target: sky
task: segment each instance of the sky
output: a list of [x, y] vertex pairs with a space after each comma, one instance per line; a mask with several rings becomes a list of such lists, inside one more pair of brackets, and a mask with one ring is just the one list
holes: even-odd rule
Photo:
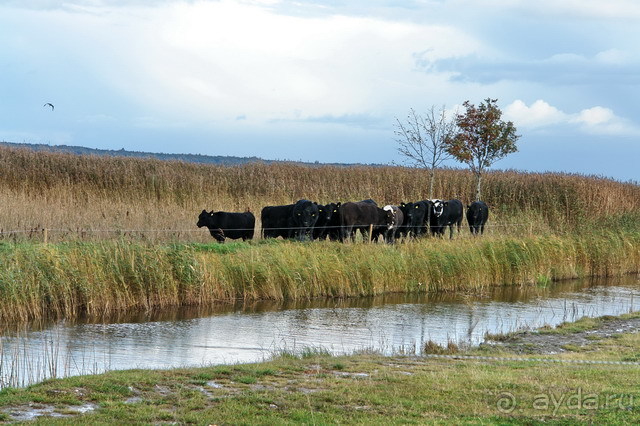
[[[0, 141], [76, 145], [94, 148], [216, 155], [251, 156], [282, 160], [357, 163], [404, 164], [395, 139], [396, 118], [403, 121], [411, 109], [425, 113], [433, 106], [455, 112], [466, 100], [478, 106], [485, 98], [497, 99], [504, 118], [517, 127], [519, 151], [495, 163], [492, 168], [576, 173], [609, 177], [623, 181], [640, 182], [640, 1], [630, 0], [333, 0], [326, 1], [232, 0], [0, 0]], [[451, 159], [446, 166], [465, 167]]]

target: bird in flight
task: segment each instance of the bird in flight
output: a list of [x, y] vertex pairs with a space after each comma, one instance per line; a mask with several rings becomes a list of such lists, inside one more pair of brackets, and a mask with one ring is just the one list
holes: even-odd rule
[[52, 112], [55, 109], [53, 104], [51, 103], [46, 103], [42, 106], [44, 107], [48, 106], [51, 107]]

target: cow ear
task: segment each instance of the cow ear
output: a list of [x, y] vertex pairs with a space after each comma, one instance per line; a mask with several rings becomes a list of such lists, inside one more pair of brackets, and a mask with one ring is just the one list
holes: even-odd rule
[[449, 204], [448, 201], [445, 201], [443, 204], [443, 206], [447, 206]]
[[405, 207], [407, 205], [403, 202], [401, 203], [400, 204], [401, 207]]
[[341, 202], [339, 202], [336, 204], [336, 208], [341, 206]]
[[204, 208], [201, 214], [203, 214], [204, 212], [204, 214], [208, 213]]

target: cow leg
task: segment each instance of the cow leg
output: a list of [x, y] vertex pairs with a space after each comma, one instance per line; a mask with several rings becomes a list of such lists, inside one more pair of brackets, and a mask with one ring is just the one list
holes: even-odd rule
[[349, 240], [351, 236], [352, 229], [351, 228], [353, 227], [343, 225], [343, 227], [339, 230], [340, 238], [341, 242], [345, 242]]
[[219, 229], [211, 229], [210, 231], [211, 235], [215, 238], [217, 242], [222, 243], [226, 242], [225, 241], [225, 236], [223, 230], [218, 228]]

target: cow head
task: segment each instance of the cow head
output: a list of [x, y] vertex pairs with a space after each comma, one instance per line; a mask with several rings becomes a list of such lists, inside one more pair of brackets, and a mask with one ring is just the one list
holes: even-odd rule
[[404, 207], [406, 214], [408, 220], [411, 221], [416, 212], [414, 209], [415, 209], [413, 201], [408, 203], [402, 203], [400, 207]]
[[324, 218], [325, 222], [325, 223], [329, 223], [334, 215], [337, 215], [337, 211], [340, 204], [341, 203], [330, 203], [323, 206], [318, 206], [319, 208], [319, 212], [320, 218]]
[[388, 230], [389, 229], [390, 230], [397, 226], [397, 217], [395, 209], [390, 205], [386, 205], [383, 209], [386, 213], [385, 218], [385, 222]]
[[447, 202], [445, 202], [439, 199], [432, 199], [431, 201], [430, 199], [432, 206], [432, 213], [435, 217], [439, 217], [443, 214], [444, 208], [447, 204]]
[[209, 223], [210, 219], [213, 214], [213, 211], [209, 212], [205, 210], [203, 210], [200, 214], [198, 218], [197, 227], [201, 228], [201, 227], [205, 226]]
[[475, 203], [475, 202], [467, 206], [467, 216], [472, 219], [473, 222], [479, 221], [482, 217], [483, 213], [482, 210], [482, 206], [478, 203]]
[[427, 217], [427, 205], [423, 200], [418, 202], [406, 204], [406, 222], [410, 227], [414, 228], [418, 228], [424, 226], [425, 217]]
[[318, 219], [318, 204], [313, 202], [307, 201], [296, 203], [293, 214], [295, 222], [301, 227], [306, 228], [312, 227], [316, 223]]

